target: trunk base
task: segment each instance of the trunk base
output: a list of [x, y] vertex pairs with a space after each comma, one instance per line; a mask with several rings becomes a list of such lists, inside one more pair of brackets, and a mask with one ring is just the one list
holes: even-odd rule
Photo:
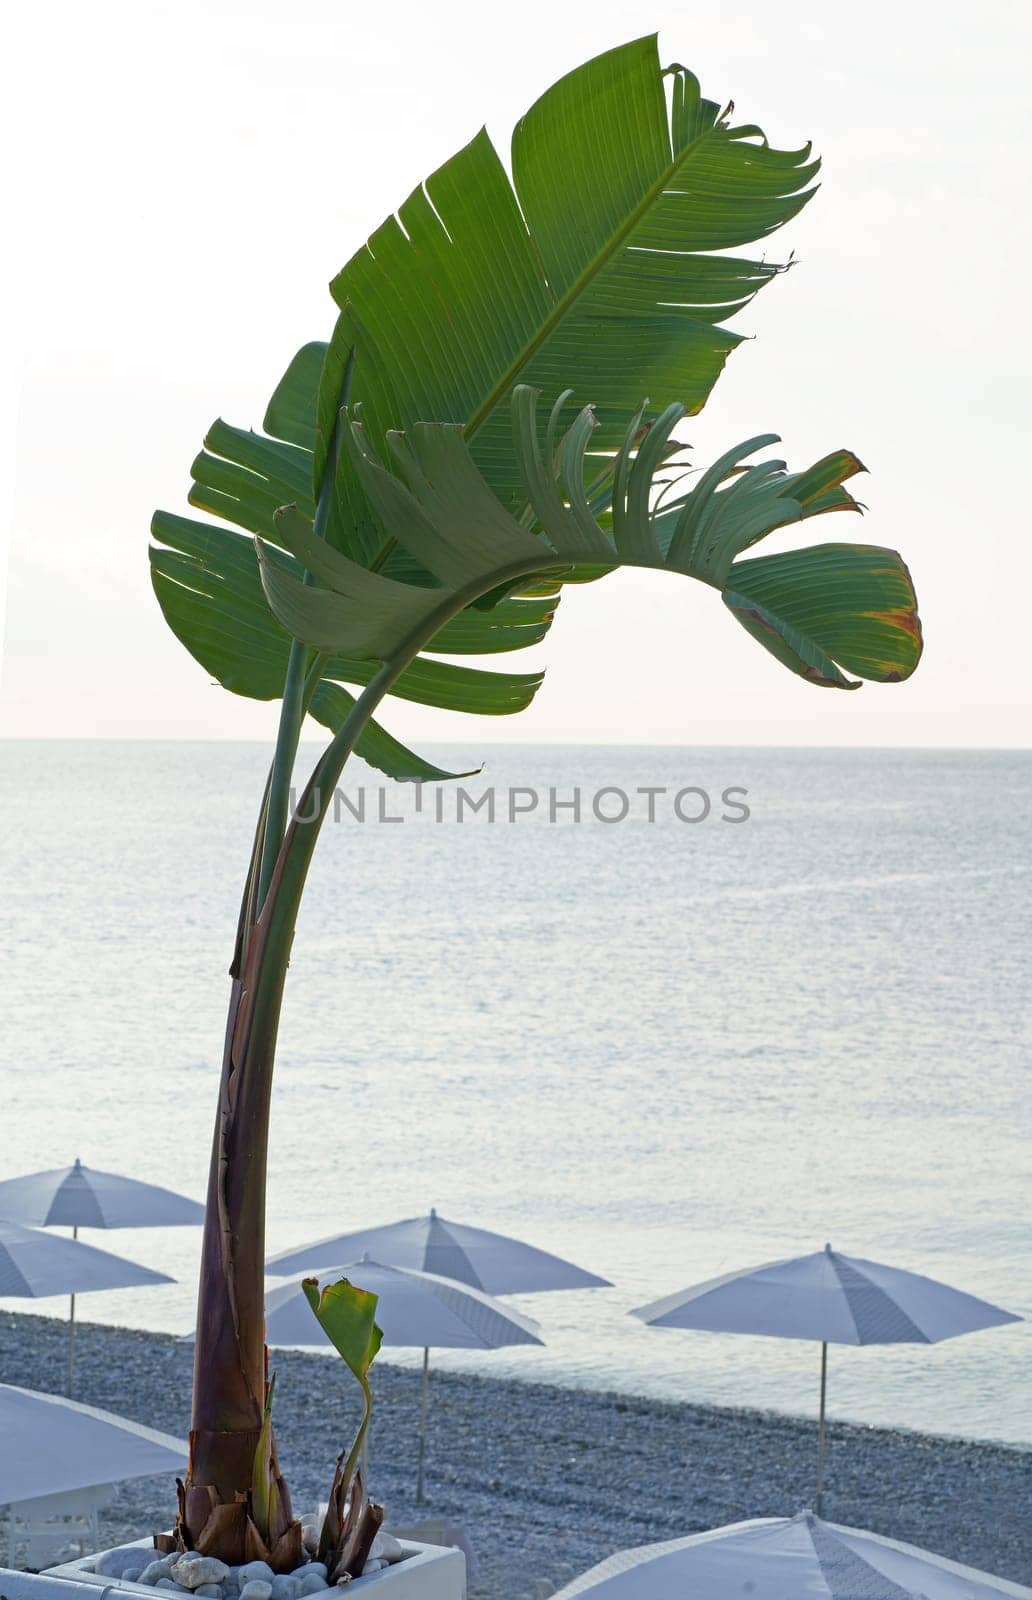
[[216, 1557], [231, 1567], [257, 1560], [265, 1561], [275, 1573], [290, 1574], [305, 1563], [301, 1522], [292, 1519], [271, 1543], [264, 1538], [251, 1517], [247, 1501], [243, 1499], [230, 1503], [213, 1501], [209, 1513], [195, 1534], [185, 1519], [182, 1508], [188, 1496], [196, 1502], [199, 1491], [195, 1485], [189, 1491], [179, 1482], [180, 1511], [173, 1534], [155, 1534], [154, 1547], [163, 1554], [193, 1552]]
[[385, 1515], [383, 1506], [367, 1498], [361, 1468], [356, 1471], [349, 1488], [342, 1472], [342, 1460], [338, 1459], [319, 1544], [319, 1557], [326, 1563], [330, 1585], [360, 1576]]
[[[275, 1573], [291, 1573], [305, 1561], [301, 1523], [293, 1516], [289, 1489], [275, 1464], [274, 1445], [271, 1463], [266, 1463], [271, 1488], [266, 1501], [273, 1509], [264, 1533], [255, 1520], [252, 1490], [235, 1486], [252, 1484], [261, 1433], [242, 1430], [236, 1433], [214, 1434], [196, 1431], [190, 1433], [190, 1466], [186, 1483], [177, 1479], [178, 1513], [173, 1535], [155, 1535], [155, 1547], [166, 1553], [191, 1551], [216, 1557], [232, 1567], [256, 1560], [265, 1561]], [[218, 1460], [222, 1484], [197, 1482], [197, 1462]]]

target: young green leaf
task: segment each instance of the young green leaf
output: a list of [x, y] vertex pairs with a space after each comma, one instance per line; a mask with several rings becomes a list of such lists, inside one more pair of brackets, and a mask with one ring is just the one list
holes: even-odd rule
[[252, 1519], [263, 1538], [268, 1542], [274, 1491], [272, 1468], [272, 1406], [275, 1384], [274, 1373], [267, 1387], [262, 1426], [253, 1462], [251, 1506]]
[[320, 1293], [317, 1278], [303, 1280], [303, 1290], [317, 1320], [356, 1378], [365, 1388], [370, 1367], [381, 1345], [382, 1333], [374, 1320], [379, 1297], [352, 1285], [347, 1278], [326, 1286]]

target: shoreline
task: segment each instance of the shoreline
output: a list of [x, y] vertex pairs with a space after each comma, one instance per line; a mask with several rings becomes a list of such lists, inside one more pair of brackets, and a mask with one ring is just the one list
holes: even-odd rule
[[[432, 1372], [427, 1455], [427, 1503], [416, 1507], [413, 1494], [420, 1377], [417, 1369], [383, 1363], [373, 1370], [377, 1408], [370, 1440], [371, 1488], [399, 1526], [438, 1516], [465, 1528], [477, 1562], [469, 1600], [517, 1600], [541, 1577], [559, 1585], [615, 1550], [758, 1516], [791, 1515], [811, 1502], [816, 1453], [814, 1420], [744, 1407], [720, 1407], [440, 1370]], [[1017, 1582], [1032, 1581], [1032, 1448], [833, 1421], [828, 1426], [825, 1517], [901, 1539]], [[76, 1399], [186, 1437], [193, 1346], [173, 1336], [82, 1322], [76, 1329]], [[325, 1495], [336, 1454], [357, 1417], [357, 1388], [343, 1364], [321, 1355], [283, 1350], [273, 1353], [278, 1376], [275, 1418], [281, 1456], [300, 1511]], [[64, 1393], [67, 1323], [61, 1319], [5, 1311], [0, 1317], [0, 1382]], [[160, 1478], [126, 1482], [100, 1520], [104, 1544], [123, 1542], [164, 1525], [174, 1504], [174, 1485]]]

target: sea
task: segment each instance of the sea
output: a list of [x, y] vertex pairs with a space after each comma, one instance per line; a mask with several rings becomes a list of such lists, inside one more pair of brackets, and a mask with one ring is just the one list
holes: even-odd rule
[[[293, 950], [275, 1082], [268, 1211], [268, 1250], [427, 1212], [516, 1235], [612, 1279], [613, 1288], [524, 1297], [513, 1302], [541, 1323], [542, 1348], [433, 1353], [434, 1364], [531, 1380], [813, 1416], [818, 1400], [819, 1347], [807, 1343], [650, 1329], [628, 1314], [637, 1305], [712, 1276], [824, 1247], [929, 1274], [1032, 1318], [1032, 752], [506, 746], [491, 746], [483, 770], [452, 785], [393, 786], [363, 766], [331, 797]], [[0, 988], [0, 1177], [82, 1161], [203, 1197], [237, 903], [269, 751], [243, 743], [9, 742], [0, 747]], [[828, 1396], [833, 1417], [1032, 1446], [1032, 1326], [1024, 1322], [931, 1346], [831, 1347]], [[84, 1240], [170, 1273], [173, 1285], [79, 1297], [79, 1318], [184, 1334], [193, 1322], [199, 1230], [84, 1231]], [[4, 1300], [2, 1309], [68, 1313], [64, 1300]], [[437, 747], [433, 759], [463, 766], [463, 750]]]

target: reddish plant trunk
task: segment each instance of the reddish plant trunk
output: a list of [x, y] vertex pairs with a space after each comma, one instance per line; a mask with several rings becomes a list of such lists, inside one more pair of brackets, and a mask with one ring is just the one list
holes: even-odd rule
[[[322, 816], [318, 807], [307, 826], [294, 820], [287, 828], [260, 912], [257, 905], [261, 862], [276, 771], [275, 765], [263, 803], [240, 914], [206, 1206], [195, 1346], [193, 1403], [186, 1482], [179, 1485], [179, 1513], [174, 1534], [155, 1537], [159, 1548], [191, 1548], [233, 1564], [263, 1558], [277, 1571], [293, 1571], [303, 1558], [300, 1523], [293, 1518], [289, 1491], [279, 1469], [271, 1420], [264, 1429], [270, 1397], [264, 1330], [265, 1197], [270, 1103], [278, 1025], [295, 920]], [[301, 817], [311, 816], [311, 791], [320, 792], [329, 755], [327, 787], [332, 787], [364, 723], [402, 666], [399, 662], [383, 669], [359, 698], [348, 722], [310, 779], [301, 803]], [[360, 1573], [381, 1511], [354, 1492], [342, 1536], [349, 1541], [334, 1570]]]
[[302, 1560], [301, 1529], [292, 1514], [289, 1491], [279, 1471], [274, 1439], [263, 1472], [269, 1481], [267, 1517], [256, 1511], [252, 1492], [268, 1392], [267, 1355], [264, 1339], [264, 1271], [266, 1172], [272, 1071], [287, 959], [262, 918], [252, 931], [243, 970], [233, 975], [209, 1176], [199, 1289], [189, 1463], [185, 1485], [181, 1485], [175, 1545], [216, 1555], [230, 1564], [264, 1558], [278, 1571], [290, 1571]]

